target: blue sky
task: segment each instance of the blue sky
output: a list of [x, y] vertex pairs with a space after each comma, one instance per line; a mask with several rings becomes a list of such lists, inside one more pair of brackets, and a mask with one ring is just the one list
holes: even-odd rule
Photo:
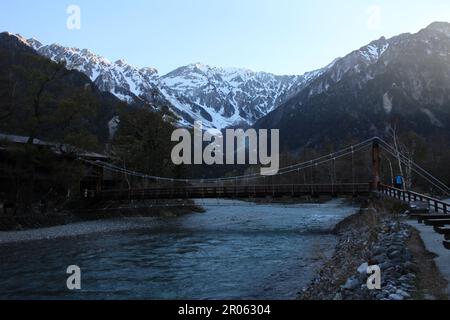
[[[376, 1], [354, 0], [132, 0], [125, 1], [113, 0], [39, 0], [0, 0], [0, 30], [21, 34], [26, 37], [34, 37], [44, 43], [57, 42], [64, 45], [87, 48], [113, 61], [121, 58], [138, 67], [156, 67], [163, 74], [183, 65], [199, 62], [215, 66], [228, 67], [244, 67], [257, 71], [266, 71], [278, 74], [300, 74], [326, 65], [338, 56], [342, 56], [384, 35], [388, 37], [405, 32], [416, 32], [434, 21], [450, 21], [450, 0], [382, 0]], [[66, 12], [68, 5], [78, 5], [81, 10], [81, 30], [69, 30], [66, 25], [68, 16]]]

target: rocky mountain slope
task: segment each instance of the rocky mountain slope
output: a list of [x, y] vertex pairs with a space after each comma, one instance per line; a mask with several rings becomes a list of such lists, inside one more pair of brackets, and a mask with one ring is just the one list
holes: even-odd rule
[[402, 132], [411, 131], [425, 138], [437, 137], [450, 137], [450, 23], [434, 23], [415, 34], [404, 34], [388, 39], [382, 38], [338, 60], [326, 71], [272, 112], [257, 122], [256, 128], [280, 128], [283, 147], [290, 150], [297, 150], [309, 146], [314, 147], [327, 141], [338, 144], [351, 139], [362, 139], [376, 135], [385, 135], [388, 129], [395, 124]]
[[300, 76], [278, 76], [268, 73], [258, 72], [242, 69], [229, 69], [215, 68], [199, 64], [193, 64], [179, 68], [160, 78], [160, 87], [165, 96], [176, 106], [180, 109], [185, 110], [194, 118], [196, 113], [200, 114], [203, 119], [217, 128], [223, 128], [239, 124], [250, 125], [263, 116], [273, 110], [289, 96], [297, 92], [301, 86], [305, 85], [323, 71], [320, 70]]

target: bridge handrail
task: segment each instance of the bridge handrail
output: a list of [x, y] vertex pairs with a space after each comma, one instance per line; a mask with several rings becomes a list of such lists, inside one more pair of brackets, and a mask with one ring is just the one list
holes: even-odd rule
[[340, 194], [368, 194], [371, 188], [369, 183], [347, 183], [343, 184], [292, 184], [248, 185], [237, 185], [223, 186], [219, 185], [211, 186], [196, 186], [164, 187], [140, 189], [107, 190], [101, 191], [92, 191], [86, 190], [84, 194], [84, 198], [89, 199], [156, 199], [158, 198], [165, 199], [165, 197], [174, 198], [187, 198], [210, 197], [219, 198], [223, 197], [256, 196], [278, 196], [291, 194], [293, 196], [303, 194], [310, 194], [314, 195], [325, 194], [329, 194], [334, 196]]
[[[409, 202], [413, 201], [417, 201], [418, 198], [420, 202], [425, 202], [424, 199], [430, 206], [434, 206], [435, 212], [439, 212], [441, 209], [445, 214], [450, 213], [450, 203], [436, 198], [421, 194], [420, 193], [408, 190], [404, 190], [396, 188], [395, 187], [383, 184], [380, 184], [380, 191], [387, 195], [406, 202], [408, 200]], [[384, 191], [394, 191], [387, 193]]]
[[409, 193], [423, 198], [431, 201], [435, 201], [444, 203], [450, 206], [450, 203], [444, 201], [439, 199], [422, 194], [419, 193], [414, 191], [408, 190], [404, 190], [396, 188], [395, 187], [383, 184], [381, 184], [379, 185], [385, 188], [403, 192]]
[[135, 193], [144, 192], [151, 192], [165, 190], [192, 190], [213, 189], [236, 188], [240, 189], [257, 188], [269, 188], [292, 187], [315, 187], [319, 188], [324, 187], [329, 187], [333, 186], [338, 188], [341, 187], [364, 187], [364, 189], [369, 188], [369, 183], [337, 183], [335, 184], [261, 184], [239, 185], [197, 185], [166, 187], [153, 187], [134, 189], [123, 189], [107, 190], [97, 191], [89, 190], [89, 192], [97, 194], [112, 194], [122, 192], [137, 192]]

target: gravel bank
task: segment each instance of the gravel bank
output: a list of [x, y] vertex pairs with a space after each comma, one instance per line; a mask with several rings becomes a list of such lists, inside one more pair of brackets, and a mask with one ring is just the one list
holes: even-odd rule
[[48, 240], [60, 238], [73, 237], [99, 233], [119, 232], [121, 231], [137, 229], [144, 229], [151, 226], [156, 222], [156, 218], [119, 218], [121, 219], [102, 220], [76, 223], [65, 225], [46, 228], [22, 231], [10, 231], [0, 232], [0, 245], [20, 242], [42, 240]]
[[186, 214], [203, 212], [204, 210], [192, 201], [180, 200], [164, 201], [160, 199], [155, 201], [147, 201], [117, 202], [113, 201], [107, 202], [90, 203], [78, 202], [71, 203], [66, 209], [47, 214], [41, 214], [37, 213], [25, 215], [0, 215], [0, 232], [5, 231], [19, 231], [43, 228], [48, 228], [56, 226], [67, 225], [87, 221], [126, 218], [151, 217], [167, 217], [178, 216]]
[[[431, 288], [424, 288], [431, 283], [438, 284], [445, 281], [430, 260], [423, 261], [428, 253], [423, 245], [418, 242], [416, 231], [408, 225], [402, 222], [401, 218], [375, 202], [369, 207], [350, 217], [337, 226], [338, 243], [333, 256], [324, 266], [310, 285], [302, 290], [299, 299], [310, 300], [397, 300], [420, 299], [444, 299], [446, 295], [442, 295], [442, 287], [435, 285]], [[381, 290], [368, 290], [367, 285], [367, 268], [368, 266], [377, 265], [381, 270]], [[432, 281], [422, 281], [428, 277]], [[424, 294], [424, 292], [433, 292], [433, 294]]]

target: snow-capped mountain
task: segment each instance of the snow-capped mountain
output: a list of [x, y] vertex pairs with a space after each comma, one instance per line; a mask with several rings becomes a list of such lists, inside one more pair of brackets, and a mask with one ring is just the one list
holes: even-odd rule
[[281, 128], [281, 142], [284, 148], [294, 150], [321, 145], [326, 137], [327, 141], [338, 144], [348, 140], [352, 137], [369, 138], [376, 135], [384, 136], [390, 127], [394, 126], [405, 132], [413, 132], [424, 138], [434, 137], [450, 137], [450, 23], [436, 22], [414, 34], [406, 33], [389, 39], [381, 38], [337, 60], [324, 72], [275, 110], [257, 121], [253, 126], [257, 128]]
[[[280, 76], [263, 72], [255, 72], [245, 69], [227, 69], [212, 67], [198, 63], [181, 67], [165, 75], [160, 75], [155, 68], [136, 68], [121, 60], [112, 62], [85, 49], [69, 48], [57, 44], [43, 45], [34, 39], [24, 40], [40, 54], [56, 61], [64, 61], [68, 68], [75, 69], [84, 73], [103, 91], [111, 92], [122, 100], [139, 105], [145, 105], [156, 108], [166, 106], [179, 116], [180, 125], [188, 126], [200, 119], [206, 127], [222, 129], [227, 127], [252, 125], [271, 113], [278, 114], [288, 112], [284, 109], [278, 110], [279, 106], [288, 104], [290, 110], [309, 103], [315, 98], [325, 93], [347, 79], [352, 78], [352, 86], [361, 88], [384, 72], [390, 60], [394, 59], [395, 48], [402, 46], [414, 37], [408, 34], [388, 39], [383, 37], [341, 58], [336, 59], [329, 65], [321, 69], [301, 75]], [[430, 36], [442, 34], [450, 34], [448, 24], [434, 23], [421, 33]], [[387, 94], [383, 99], [389, 105], [390, 98]], [[295, 105], [288, 102], [296, 99]], [[432, 40], [427, 38], [428, 43]]]
[[[325, 92], [333, 85], [340, 82], [345, 77], [353, 73], [360, 73], [368, 67], [377, 63], [389, 47], [389, 42], [383, 37], [378, 40], [371, 42], [370, 44], [352, 52], [343, 58], [337, 58], [316, 77], [308, 85], [302, 88], [308, 88], [308, 99]], [[366, 74], [367, 79], [371, 78], [371, 74]]]
[[164, 105], [169, 107], [174, 113], [180, 117], [180, 124], [187, 126], [198, 120], [202, 121], [205, 127], [222, 129], [226, 127], [238, 125], [250, 125], [273, 110], [290, 96], [294, 94], [324, 72], [327, 68], [307, 73], [302, 76], [279, 76], [263, 72], [255, 72], [244, 69], [226, 69], [210, 67], [199, 63], [181, 67], [161, 77], [155, 68], [136, 68], [121, 60], [114, 62], [93, 53], [86, 49], [70, 48], [55, 44], [45, 46], [33, 38], [25, 41], [40, 54], [55, 61], [64, 62], [69, 69], [75, 69], [86, 74], [101, 90], [111, 92], [119, 98], [129, 103], [146, 104], [156, 107]]
[[239, 124], [250, 125], [260, 118], [273, 110], [303, 85], [321, 73], [321, 70], [301, 76], [277, 76], [269, 73], [259, 72], [243, 69], [231, 69], [215, 68], [197, 63], [179, 68], [160, 78], [160, 87], [165, 96], [176, 106], [195, 118], [197, 113], [213, 127], [222, 128]]
[[425, 137], [447, 135], [450, 122], [450, 24], [437, 22], [414, 34], [406, 33], [387, 39], [383, 37], [334, 61], [322, 69], [302, 75], [282, 76], [242, 69], [227, 69], [211, 67], [197, 63], [181, 67], [165, 75], [161, 75], [153, 68], [136, 68], [123, 61], [112, 62], [87, 50], [65, 47], [55, 44], [46, 46], [33, 39], [27, 40], [17, 36], [21, 42], [35, 49], [39, 53], [56, 61], [65, 61], [68, 68], [77, 69], [90, 77], [102, 91], [110, 92], [121, 99], [132, 103], [155, 108], [166, 106], [180, 117], [179, 124], [187, 126], [200, 119], [206, 127], [222, 129], [226, 127], [250, 125], [255, 128], [280, 129], [282, 148], [292, 150], [300, 150], [306, 146], [315, 147], [323, 143], [325, 136], [330, 141], [338, 144], [352, 137], [371, 137], [375, 135], [383, 136], [392, 124]]
[[157, 70], [152, 68], [146, 68], [138, 69], [128, 64], [123, 60], [112, 62], [105, 58], [95, 54], [86, 49], [71, 48], [62, 46], [58, 44], [47, 45], [43, 45], [38, 41], [34, 39], [30, 39], [26, 42], [40, 54], [53, 60], [59, 62], [64, 62], [69, 69], [75, 69], [85, 74], [97, 85], [100, 90], [112, 93], [122, 100], [131, 103], [157, 105], [165, 101], [158, 89], [157, 84], [159, 76]]

